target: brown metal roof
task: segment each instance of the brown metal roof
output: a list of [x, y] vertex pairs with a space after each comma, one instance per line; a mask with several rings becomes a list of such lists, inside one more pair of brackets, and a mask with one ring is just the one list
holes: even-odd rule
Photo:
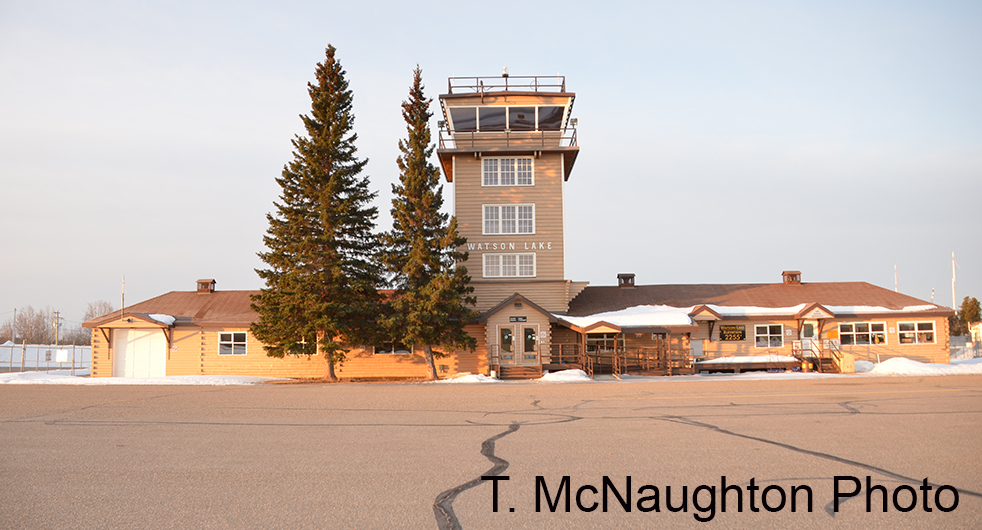
[[[805, 303], [817, 303], [827, 306], [870, 306], [898, 310], [906, 307], [927, 305], [931, 303], [864, 282], [830, 282], [826, 283], [804, 283], [797, 285], [777, 284], [704, 284], [682, 285], [639, 285], [632, 289], [626, 289], [615, 286], [588, 286], [570, 302], [568, 316], [585, 316], [642, 305], [665, 305], [675, 307], [685, 307], [709, 304], [721, 306], [790, 307]], [[933, 312], [948, 314], [950, 310], [940, 307]]]
[[[176, 317], [178, 325], [184, 324], [201, 325], [247, 325], [257, 320], [258, 316], [251, 308], [251, 296], [259, 293], [258, 289], [253, 291], [218, 291], [207, 293], [202, 293], [191, 291], [173, 291], [127, 307], [122, 311], [126, 313], [164, 314]], [[120, 314], [119, 310], [108, 315], [85, 322], [82, 326], [90, 328], [97, 327], [101, 324], [117, 319]]]

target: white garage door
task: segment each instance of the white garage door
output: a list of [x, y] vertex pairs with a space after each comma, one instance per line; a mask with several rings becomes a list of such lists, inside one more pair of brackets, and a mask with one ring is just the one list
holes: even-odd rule
[[162, 330], [116, 329], [114, 333], [114, 352], [113, 375], [117, 377], [133, 377], [137, 378], [162, 377], [166, 376], [166, 340]]

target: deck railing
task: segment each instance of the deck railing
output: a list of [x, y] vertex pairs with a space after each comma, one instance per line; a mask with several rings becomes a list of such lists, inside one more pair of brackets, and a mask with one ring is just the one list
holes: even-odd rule
[[473, 93], [482, 94], [492, 92], [507, 92], [511, 91], [565, 93], [565, 76], [493, 76], [489, 77], [449, 77], [448, 82], [448, 94], [460, 94]]
[[555, 131], [472, 131], [451, 133], [443, 128], [439, 129], [438, 141], [439, 149], [479, 149], [512, 148], [539, 149], [562, 147], [577, 147], [577, 133], [575, 127], [568, 127], [562, 130]]

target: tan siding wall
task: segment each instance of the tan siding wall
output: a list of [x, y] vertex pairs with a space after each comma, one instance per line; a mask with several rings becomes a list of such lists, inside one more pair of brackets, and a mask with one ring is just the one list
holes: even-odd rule
[[[108, 377], [112, 376], [112, 365], [110, 357], [110, 347], [102, 333], [98, 328], [92, 329], [91, 344], [91, 361], [92, 359], [91, 374], [92, 377]], [[107, 335], [109, 335], [109, 330], [106, 330]]]
[[[202, 329], [199, 336], [200, 346], [199, 354], [201, 374], [210, 375], [239, 375], [296, 378], [323, 378], [326, 374], [326, 364], [322, 356], [289, 356], [278, 358], [267, 356], [262, 344], [243, 328]], [[219, 355], [219, 332], [247, 332], [247, 355]], [[190, 346], [194, 341], [190, 340], [186, 343]]]
[[475, 308], [479, 311], [485, 311], [495, 306], [515, 293], [519, 293], [547, 311], [558, 312], [564, 312], [569, 308], [565, 296], [565, 282], [559, 282], [489, 283], [480, 282], [471, 284], [474, 288], [474, 296], [478, 299]]
[[[372, 354], [370, 349], [359, 348], [350, 352], [347, 360], [338, 372], [338, 377], [351, 379], [356, 378], [427, 378], [429, 374], [421, 345], [416, 345], [412, 355]], [[447, 352], [446, 356], [434, 359], [440, 378], [460, 373], [486, 373], [487, 369], [484, 330], [484, 325], [472, 325], [465, 327], [466, 331], [477, 339], [478, 345], [474, 352], [466, 351]], [[445, 366], [447, 370], [441, 370], [441, 366]]]
[[166, 372], [168, 376], [187, 375], [202, 375], [201, 355], [202, 351], [202, 332], [196, 328], [175, 328], [171, 334], [171, 347], [167, 355]]
[[[470, 259], [465, 263], [473, 279], [483, 279], [483, 257], [484, 253], [517, 252], [536, 252], [536, 279], [564, 280], [563, 246], [562, 166], [560, 154], [544, 153], [540, 158], [533, 159], [534, 175], [534, 186], [482, 187], [482, 159], [470, 157], [455, 157], [455, 206], [460, 234], [469, 241], [465, 248], [470, 254]], [[535, 204], [535, 235], [483, 235], [483, 205], [504, 204], [529, 204]], [[509, 280], [491, 280], [505, 282]]]
[[[950, 364], [950, 349], [947, 318], [869, 318], [841, 319], [831, 323], [826, 323], [823, 337], [827, 336], [838, 339], [838, 324], [853, 322], [886, 322], [886, 344], [878, 345], [843, 345], [841, 350], [855, 356], [857, 360], [866, 360], [876, 363], [895, 357], [903, 357], [920, 362]], [[935, 344], [900, 344], [898, 322], [929, 322], [934, 322], [935, 336]]]
[[[950, 354], [946, 328], [947, 318], [877, 318], [860, 318], [838, 319], [826, 322], [820, 338], [838, 338], [838, 324], [853, 322], [885, 322], [887, 329], [887, 343], [882, 345], [842, 345], [842, 351], [853, 355], [859, 360], [867, 360], [874, 362], [883, 361], [893, 357], [904, 357], [921, 362], [936, 363], [948, 363]], [[798, 340], [797, 320], [726, 320], [716, 323], [713, 329], [712, 341], [704, 340], [704, 353], [707, 359], [728, 356], [759, 355], [792, 355], [792, 341]], [[935, 344], [899, 344], [898, 322], [923, 322], [930, 321], [935, 322]], [[784, 346], [780, 348], [759, 348], [755, 346], [754, 326], [764, 324], [785, 324]], [[746, 340], [737, 342], [719, 341], [719, 327], [720, 323], [745, 325], [747, 334]], [[692, 335], [693, 339], [709, 339], [708, 324], [704, 322], [699, 322], [700, 331]], [[791, 336], [787, 335], [787, 330], [791, 330]]]

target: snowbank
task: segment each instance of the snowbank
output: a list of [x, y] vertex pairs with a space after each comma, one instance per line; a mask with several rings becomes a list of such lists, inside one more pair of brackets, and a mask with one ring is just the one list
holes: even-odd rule
[[500, 382], [500, 380], [486, 376], [482, 374], [468, 374], [463, 376], [452, 377], [435, 381], [437, 383], [493, 383]]
[[855, 373], [866, 373], [871, 371], [875, 366], [873, 362], [862, 360], [855, 360]]
[[942, 375], [982, 374], [982, 358], [962, 361], [955, 361], [951, 364], [933, 364], [923, 363], [900, 357], [887, 360], [874, 366], [868, 373], [879, 375], [921, 375], [925, 376]]
[[574, 369], [572, 370], [563, 370], [549, 373], [544, 375], [538, 380], [545, 382], [590, 382], [594, 381], [582, 370]]
[[0, 384], [49, 384], [72, 385], [211, 385], [215, 386], [260, 384], [269, 381], [284, 380], [279, 378], [242, 376], [202, 376], [198, 375], [155, 378], [125, 378], [105, 377], [95, 378], [78, 376], [88, 374], [87, 370], [76, 370], [76, 376], [72, 376], [70, 370], [54, 370], [43, 372], [23, 372], [0, 374]]

